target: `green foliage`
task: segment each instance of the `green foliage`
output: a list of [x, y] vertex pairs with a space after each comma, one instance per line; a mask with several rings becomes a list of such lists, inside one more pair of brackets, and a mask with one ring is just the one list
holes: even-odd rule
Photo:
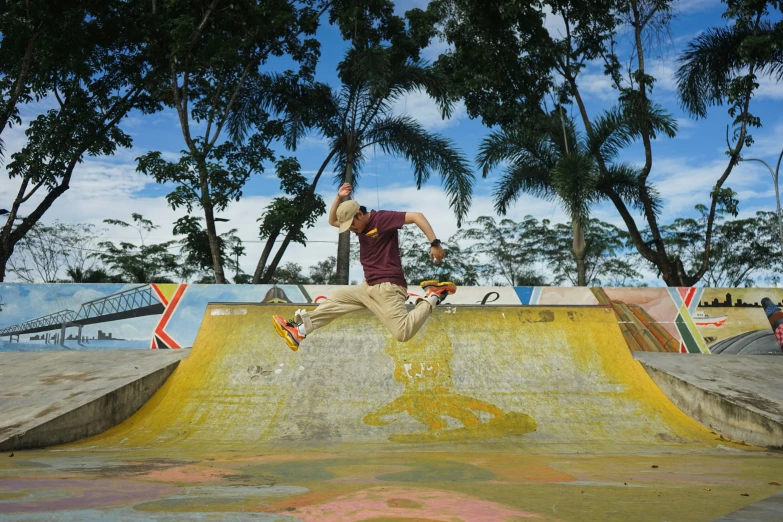
[[493, 284], [514, 285], [519, 278], [538, 261], [541, 235], [539, 224], [533, 217], [527, 217], [524, 221], [517, 223], [510, 219], [502, 219], [497, 223], [493, 217], [483, 216], [470, 223], [455, 235], [459, 241], [466, 241], [471, 244], [463, 250], [476, 260], [471, 263], [480, 278]]
[[451, 281], [458, 285], [473, 286], [478, 285], [480, 276], [475, 265], [476, 261], [473, 255], [460, 247], [456, 236], [444, 241], [442, 245], [446, 253], [444, 260], [436, 264], [429, 257], [430, 245], [426, 237], [417, 229], [406, 227], [400, 230], [399, 243], [405, 279], [410, 286], [417, 286], [422, 281], [434, 279], [441, 281]]
[[[586, 286], [627, 286], [636, 284], [643, 277], [639, 270], [640, 261], [638, 255], [633, 255], [629, 245], [629, 234], [613, 225], [592, 218], [584, 229], [585, 248], [584, 253], [584, 260], [586, 268]], [[542, 242], [543, 254], [547, 267], [553, 272], [552, 284], [558, 286], [567, 283], [573, 285], [578, 285], [578, 272], [576, 260], [572, 248], [573, 232], [571, 226], [564, 224], [554, 224], [550, 228], [545, 220], [543, 224], [545, 237]]]
[[326, 211], [325, 203], [322, 197], [314, 192], [313, 187], [306, 177], [300, 173], [300, 166], [296, 158], [282, 158], [277, 163], [276, 175], [280, 180], [280, 187], [287, 196], [275, 197], [264, 210], [260, 219], [259, 232], [260, 239], [276, 238], [280, 232], [290, 233], [290, 241], [305, 245], [307, 239], [303, 229], [312, 227], [315, 223]]
[[159, 15], [161, 23], [152, 40], [159, 66], [168, 73], [167, 85], [159, 91], [160, 101], [176, 110], [186, 146], [178, 162], [165, 161], [159, 152], [151, 152], [139, 158], [139, 170], [154, 177], [159, 183], [172, 182], [177, 188], [166, 197], [173, 208], [184, 207], [190, 212], [195, 205], [203, 209], [215, 280], [224, 283], [223, 260], [213, 215], [241, 197], [243, 188], [251, 174], [263, 172], [265, 163], [274, 159], [271, 142], [282, 136], [283, 127], [263, 110], [242, 113], [241, 127], [253, 132], [241, 140], [225, 141], [222, 133], [230, 118], [234, 118], [237, 99], [252, 81], [264, 76], [263, 68], [272, 57], [286, 56], [299, 65], [299, 74], [307, 78], [313, 74], [318, 54], [318, 42], [312, 38], [324, 8], [317, 9], [315, 0], [295, 2], [291, 0], [234, 0], [226, 5], [210, 0], [173, 0], [161, 4]]
[[[558, 0], [538, 2], [519, 2], [515, 0], [498, 0], [490, 2], [477, 2], [473, 0], [436, 0], [431, 6], [443, 19], [443, 34], [452, 48], [438, 58], [437, 65], [450, 78], [453, 96], [464, 99], [469, 116], [482, 119], [486, 125], [514, 125], [539, 114], [545, 101], [554, 97], [556, 104], [568, 103], [576, 96], [575, 80], [588, 61], [603, 59], [610, 71], [619, 75], [619, 61], [611, 52], [612, 38], [620, 23], [617, 16], [617, 1], [600, 0], [587, 3]], [[554, 38], [545, 27], [546, 10], [568, 21], [568, 33]]]
[[[208, 235], [201, 223], [203, 218], [190, 215], [176, 219], [173, 230], [173, 235], [186, 236], [180, 240], [182, 260], [180, 267], [179, 274], [183, 279], [189, 279], [195, 275], [199, 276], [198, 282], [211, 283], [215, 282], [211, 252]], [[221, 256], [226, 260], [226, 264], [229, 269], [238, 272], [238, 257], [244, 254], [244, 247], [241, 241], [236, 235], [237, 229], [232, 229], [220, 235], [218, 239]]]
[[95, 267], [94, 253], [97, 246], [98, 232], [92, 224], [68, 224], [57, 221], [49, 225], [38, 221], [17, 244], [8, 264], [8, 271], [22, 281], [32, 283], [50, 283], [59, 281], [65, 275], [72, 278], [71, 273], [82, 274], [92, 271]]
[[117, 279], [129, 283], [170, 283], [175, 282], [173, 278], [180, 268], [179, 256], [171, 251], [176, 247], [176, 241], [171, 241], [149, 245], [145, 244], [145, 240], [148, 235], [159, 227], [139, 214], [133, 212], [132, 217], [133, 224], [113, 219], [103, 220], [108, 224], [137, 230], [141, 240], [139, 245], [127, 242], [121, 242], [117, 245], [110, 241], [102, 241], [98, 246], [103, 250], [96, 254], [101, 261], [115, 272]]
[[[311, 184], [300, 172], [300, 165], [295, 158], [284, 158], [277, 162], [277, 175], [281, 181], [280, 186], [289, 197], [275, 197], [270, 205], [264, 209], [259, 228], [259, 238], [267, 240], [252, 280], [253, 283], [270, 283], [286, 250], [291, 241], [305, 245], [307, 240], [303, 229], [312, 227], [318, 218], [325, 213], [325, 202], [315, 191], [318, 175]], [[285, 232], [285, 236], [276, 254], [267, 266], [267, 261], [281, 232]]]
[[298, 264], [293, 262], [289, 262], [276, 268], [269, 282], [273, 284], [307, 284], [310, 282], [307, 276], [302, 273], [302, 267]]
[[733, 22], [725, 27], [709, 28], [691, 41], [679, 59], [680, 66], [677, 72], [678, 91], [683, 108], [693, 116], [700, 118], [707, 117], [707, 107], [728, 104], [730, 114], [734, 119], [735, 131], [744, 123], [754, 127], [760, 127], [760, 120], [744, 107], [758, 86], [757, 78], [761, 75], [769, 75], [779, 81], [783, 78], [783, 48], [780, 43], [783, 32], [783, 21], [779, 20], [780, 3], [776, 1], [738, 0], [725, 0], [727, 7], [723, 17]]
[[[610, 164], [621, 147], [633, 139], [634, 129], [630, 121], [618, 110], [606, 111], [597, 122], [596, 128], [599, 132], [586, 137], [579, 133], [573, 120], [562, 118], [562, 109], [547, 116], [541, 115], [525, 125], [515, 125], [492, 133], [481, 142], [477, 162], [485, 177], [497, 166], [504, 164], [504, 171], [497, 183], [493, 195], [497, 212], [503, 216], [523, 192], [549, 200], [558, 200], [572, 221], [572, 249], [578, 261], [579, 272], [578, 285], [590, 284], [581, 258], [585, 254], [584, 231], [589, 222], [592, 207], [613, 195], [632, 206], [640, 206], [642, 196], [639, 188], [642, 184], [640, 173], [631, 166]], [[657, 200], [653, 194], [651, 198], [653, 209]], [[517, 279], [515, 275], [505, 277], [510, 281]]]
[[[12, 155], [7, 165], [8, 177], [20, 179], [20, 189], [11, 206], [9, 219], [0, 232], [0, 282], [4, 278], [6, 263], [17, 245], [59, 197], [69, 188], [75, 168], [87, 154], [92, 156], [111, 155], [120, 147], [129, 147], [132, 139], [117, 126], [133, 109], [148, 113], [158, 110], [159, 102], [151, 94], [162, 72], [150, 62], [149, 36], [151, 29], [151, 15], [148, 2], [109, 2], [94, 0], [26, 2], [15, 0], [6, 2], [0, 8], [2, 35], [0, 42], [0, 133], [14, 125], [28, 124], [22, 149]], [[24, 122], [21, 106], [50, 99], [53, 107]], [[16, 220], [24, 212], [24, 219]]]
[[[757, 212], [755, 217], [727, 221], [723, 219], [724, 212], [720, 212], [713, 229], [714, 236], [710, 251], [708, 267], [703, 280], [707, 286], [720, 287], [731, 287], [752, 286], [757, 284], [757, 278], [764, 277], [773, 282], [777, 281], [781, 270], [780, 253], [780, 245], [777, 216], [770, 212]], [[662, 228], [663, 237], [667, 244], [667, 251], [684, 265], [686, 269], [692, 270], [702, 262], [705, 232], [708, 216], [708, 209], [699, 204], [696, 208], [699, 215], [695, 218], [679, 218]]]
[[[451, 240], [466, 257], [463, 261], [476, 273], [481, 284], [531, 286], [578, 284], [579, 277], [576, 257], [572, 248], [573, 230], [570, 224], [551, 224], [549, 220], [539, 221], [529, 215], [519, 223], [507, 218], [497, 222], [491, 217], [482, 216], [461, 231]], [[585, 240], [584, 259], [587, 285], [623, 286], [636, 283], [642, 276], [638, 271], [638, 257], [627, 245], [628, 235], [613, 225], [592, 218], [585, 228]], [[460, 241], [469, 244], [460, 248]]]
[[326, 285], [334, 285], [338, 284], [336, 274], [336, 257], [330, 255], [326, 260], [319, 262], [315, 265], [309, 268], [311, 284]]

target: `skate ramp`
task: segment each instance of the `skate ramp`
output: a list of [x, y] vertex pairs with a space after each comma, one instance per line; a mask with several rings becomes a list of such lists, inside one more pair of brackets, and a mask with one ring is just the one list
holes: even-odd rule
[[533, 453], [572, 452], [632, 453], [636, 451], [672, 451], [695, 442], [703, 446], [715, 445], [715, 436], [683, 414], [660, 391], [629, 351], [611, 307], [493, 307], [447, 306], [438, 308], [416, 337], [407, 343], [397, 343], [368, 311], [350, 314], [311, 335], [296, 353], [289, 350], [271, 327], [271, 315], [293, 316], [294, 306], [243, 304], [209, 304], [191, 352], [153, 398], [125, 423], [80, 444], [96, 448], [157, 448], [174, 445], [181, 450], [247, 449], [261, 445], [311, 447], [346, 445], [357, 447], [412, 446], [470, 442], [473, 450], [485, 445]]

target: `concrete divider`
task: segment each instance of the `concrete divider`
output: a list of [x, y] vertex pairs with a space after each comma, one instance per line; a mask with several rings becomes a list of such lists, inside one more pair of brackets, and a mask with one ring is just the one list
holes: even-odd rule
[[0, 353], [0, 451], [26, 449], [57, 445], [98, 434], [122, 422], [138, 410], [162, 385], [189, 351], [107, 350], [105, 351], [18, 353]]
[[670, 400], [689, 416], [715, 432], [731, 439], [774, 449], [783, 449], [783, 358], [758, 355], [741, 355], [705, 356], [684, 354], [648, 353], [636, 352], [633, 357], [641, 362], [651, 377]]

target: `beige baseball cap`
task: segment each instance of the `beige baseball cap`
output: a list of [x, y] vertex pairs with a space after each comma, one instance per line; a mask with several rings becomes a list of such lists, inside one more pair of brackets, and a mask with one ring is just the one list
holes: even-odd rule
[[339, 231], [341, 233], [348, 231], [352, 224], [353, 219], [360, 208], [359, 203], [354, 200], [348, 200], [339, 205], [336, 212], [337, 218], [340, 224]]

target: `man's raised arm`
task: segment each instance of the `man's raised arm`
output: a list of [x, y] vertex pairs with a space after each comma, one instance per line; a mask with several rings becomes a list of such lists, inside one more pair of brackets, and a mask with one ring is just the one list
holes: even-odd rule
[[340, 224], [336, 213], [339, 206], [343, 201], [347, 197], [351, 195], [352, 189], [351, 185], [345, 182], [338, 190], [337, 195], [330, 208], [329, 217], [328, 221], [330, 225], [339, 228]]
[[421, 212], [405, 212], [405, 224], [416, 224], [420, 229], [424, 233], [431, 245], [429, 254], [431, 259], [435, 262], [440, 262], [445, 256], [445, 252], [426, 217]]

